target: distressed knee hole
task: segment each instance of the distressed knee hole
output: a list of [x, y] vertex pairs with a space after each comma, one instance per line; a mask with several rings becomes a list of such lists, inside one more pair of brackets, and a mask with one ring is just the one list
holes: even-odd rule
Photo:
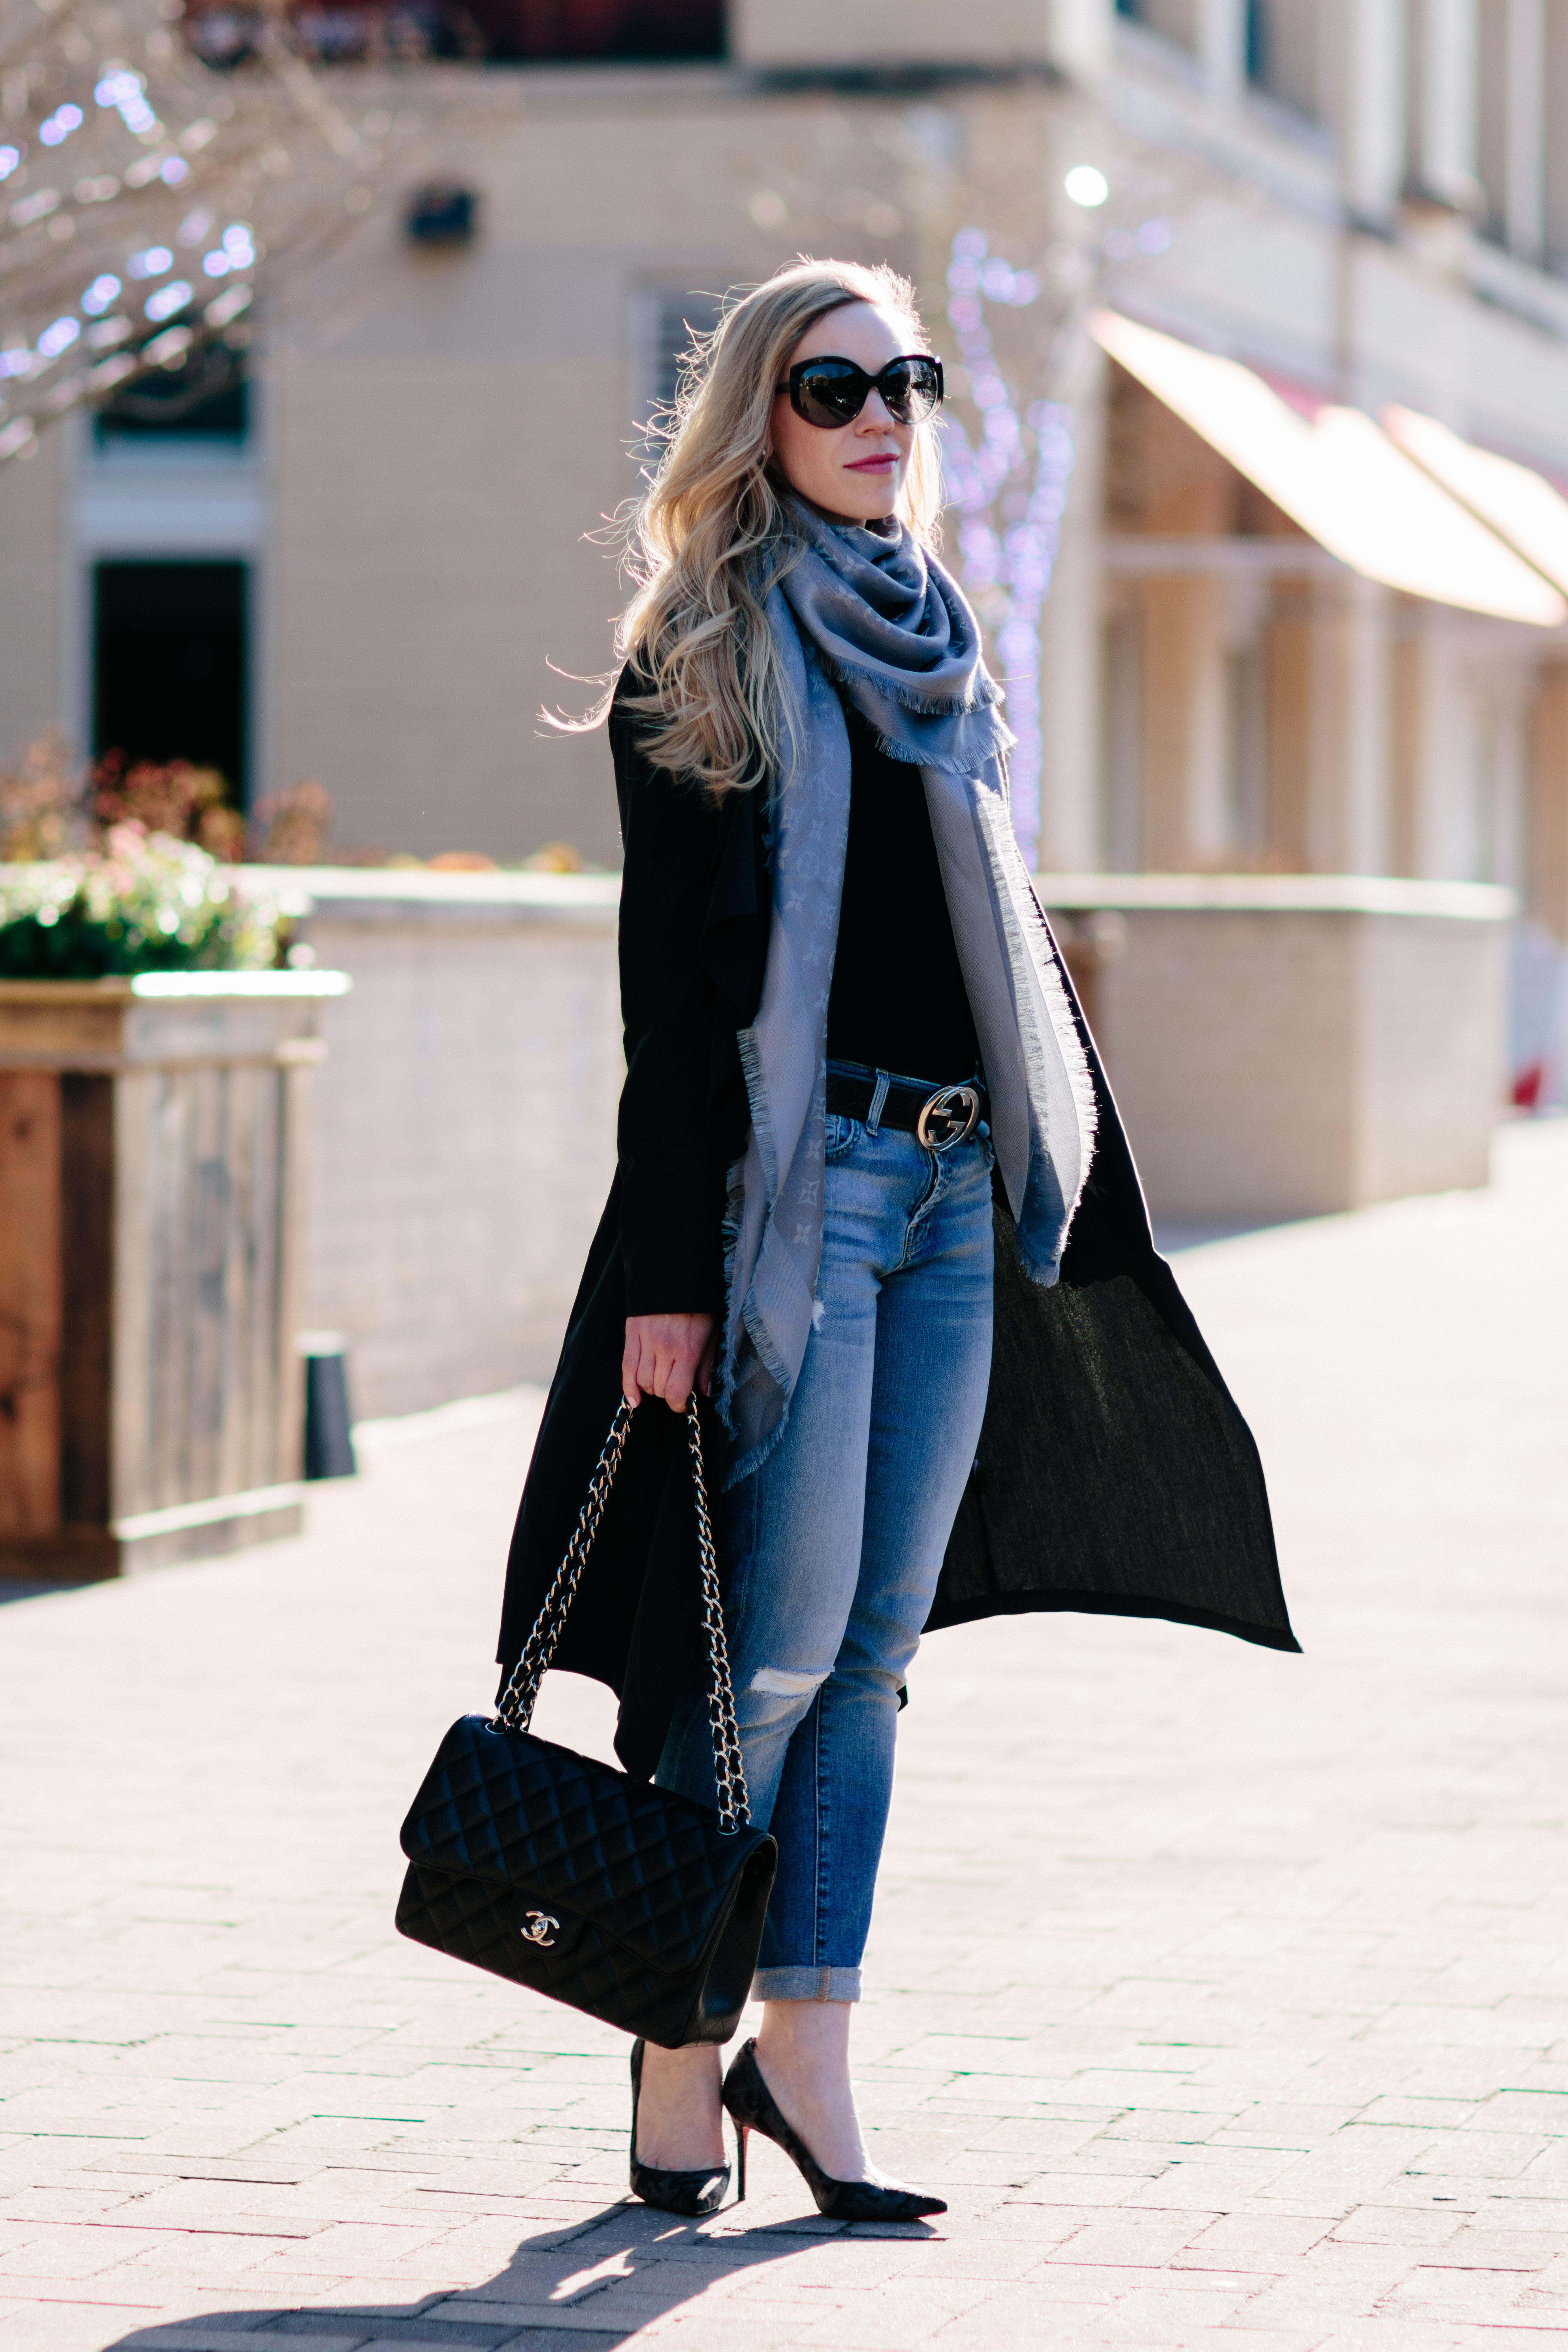
[[764, 1666], [756, 1672], [748, 1687], [752, 1691], [764, 1695], [784, 1697], [795, 1697], [809, 1694], [827, 1679], [827, 1673], [801, 1673]]

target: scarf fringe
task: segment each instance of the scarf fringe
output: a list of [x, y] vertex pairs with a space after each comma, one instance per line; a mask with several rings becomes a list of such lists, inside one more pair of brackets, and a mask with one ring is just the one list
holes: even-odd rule
[[1063, 1239], [1075, 1220], [1095, 1148], [1099, 1127], [1099, 1101], [1092, 1070], [1075, 1016], [1073, 1002], [1057, 943], [1030, 881], [1026, 903], [1042, 952], [1036, 959], [1042, 981], [1047, 1007], [1077, 1112], [1081, 1145], [1079, 1183], [1070, 1201], [1067, 1202]]
[[718, 1370], [719, 1373], [715, 1406], [724, 1429], [733, 1438], [732, 1403], [738, 1364], [739, 1318], [734, 1315], [732, 1293], [744, 1202], [745, 1153], [741, 1153], [727, 1170], [725, 1203], [721, 1222], [722, 1271], [725, 1302], [724, 1334]]
[[[737, 1313], [733, 1290], [744, 1198], [745, 1154], [740, 1155], [727, 1171], [725, 1207], [721, 1225], [725, 1297], [725, 1343], [721, 1351], [714, 1404], [721, 1424], [731, 1442], [731, 1458], [720, 1475], [720, 1492], [728, 1492], [758, 1467], [782, 1438], [788, 1422], [794, 1384], [764, 1324], [747, 1299]], [[740, 1385], [740, 1339], [742, 1332], [751, 1342], [758, 1362], [781, 1392], [782, 1403], [775, 1424], [742, 1454], [734, 1451], [739, 1443], [733, 1400]]]
[[[966, 756], [946, 758], [922, 750], [906, 739], [884, 730], [857, 700], [855, 709], [866, 724], [879, 751], [896, 762], [919, 767], [931, 767], [965, 777], [974, 772], [976, 761]], [[1001, 720], [997, 719], [994, 739], [1002, 757], [1011, 751], [1017, 740]], [[832, 666], [824, 659], [823, 666], [832, 675]], [[853, 679], [845, 673], [844, 683], [853, 685]], [[879, 688], [879, 698], [895, 699], [890, 694], [883, 696]]]
[[767, 1203], [770, 1212], [777, 1195], [781, 1175], [777, 1145], [760, 1048], [754, 1026], [736, 1031], [736, 1044], [748, 1098], [748, 1106], [762, 1162]]
[[[828, 675], [848, 685], [862, 683], [881, 699], [894, 703], [921, 717], [973, 717], [1000, 704], [1005, 699], [1002, 688], [982, 668], [976, 670], [973, 688], [958, 694], [923, 694], [917, 685], [902, 685], [889, 672], [869, 669], [827, 650], [814, 639], [814, 649]], [[931, 764], [928, 755], [904, 752], [903, 757], [918, 756], [927, 764]]]
[[[736, 1463], [732, 1463], [723, 1483], [725, 1489], [759, 1465], [778, 1440], [787, 1422], [795, 1381], [749, 1291], [743, 1298], [736, 1294], [737, 1267], [745, 1202], [746, 1152], [742, 1151], [727, 1171], [725, 1206], [721, 1223], [722, 1266], [725, 1297], [723, 1336], [715, 1402], [721, 1423], [733, 1442], [740, 1438], [735, 1425], [734, 1397], [741, 1385], [742, 1342], [748, 1340], [757, 1363], [781, 1393], [778, 1423]], [[781, 1179], [763, 1068], [754, 1028], [737, 1032], [737, 1042], [770, 1217]], [[745, 1274], [749, 1283], [755, 1265]]]

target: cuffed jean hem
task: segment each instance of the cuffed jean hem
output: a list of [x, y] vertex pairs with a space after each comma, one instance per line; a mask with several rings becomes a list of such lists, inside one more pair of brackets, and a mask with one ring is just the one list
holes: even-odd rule
[[773, 1967], [754, 1971], [751, 1997], [757, 2001], [779, 2000], [857, 2002], [862, 1998], [862, 1973], [859, 1968]]

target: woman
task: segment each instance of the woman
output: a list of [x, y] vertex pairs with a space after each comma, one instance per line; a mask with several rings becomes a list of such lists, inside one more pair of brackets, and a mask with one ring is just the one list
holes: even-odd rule
[[642, 578], [619, 630], [626, 663], [609, 713], [625, 847], [620, 960], [627, 1054], [616, 1181], [586, 1269], [526, 1486], [510, 1560], [500, 1657], [515, 1659], [569, 1531], [619, 1391], [643, 1404], [557, 1663], [608, 1680], [623, 1699], [616, 1746], [627, 1768], [710, 1803], [714, 1799], [679, 1421], [691, 1387], [715, 1394], [724, 1451], [721, 1520], [729, 1644], [753, 1821], [773, 1827], [781, 1854], [755, 1984], [764, 2022], [722, 2081], [716, 2050], [635, 2048], [632, 2188], [668, 2210], [710, 2211], [727, 2188], [721, 2107], [746, 2131], [760, 2128], [793, 2156], [826, 2214], [898, 2220], [946, 2209], [881, 2177], [866, 2156], [848, 2077], [848, 2032], [891, 1789], [895, 1719], [921, 1629], [1000, 1611], [1066, 1607], [1173, 1617], [1292, 1649], [1256, 1450], [1161, 1260], [1108, 1091], [1007, 824], [1005, 730], [972, 612], [933, 554], [941, 382], [905, 283], [885, 269], [803, 261], [731, 305], [710, 343], [637, 518]]

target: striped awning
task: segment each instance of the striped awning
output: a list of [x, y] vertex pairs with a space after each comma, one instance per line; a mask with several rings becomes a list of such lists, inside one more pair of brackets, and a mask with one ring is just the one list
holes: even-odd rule
[[[1252, 370], [1107, 310], [1090, 320], [1100, 346], [1332, 556], [1366, 578], [1433, 602], [1544, 628], [1568, 621], [1568, 506], [1537, 476], [1475, 449], [1431, 421], [1391, 411], [1388, 428], [1357, 408], [1329, 403], [1306, 416]], [[1521, 474], [1562, 510], [1561, 520], [1511, 479]], [[1507, 530], [1498, 519], [1506, 509], [1517, 520]]]

